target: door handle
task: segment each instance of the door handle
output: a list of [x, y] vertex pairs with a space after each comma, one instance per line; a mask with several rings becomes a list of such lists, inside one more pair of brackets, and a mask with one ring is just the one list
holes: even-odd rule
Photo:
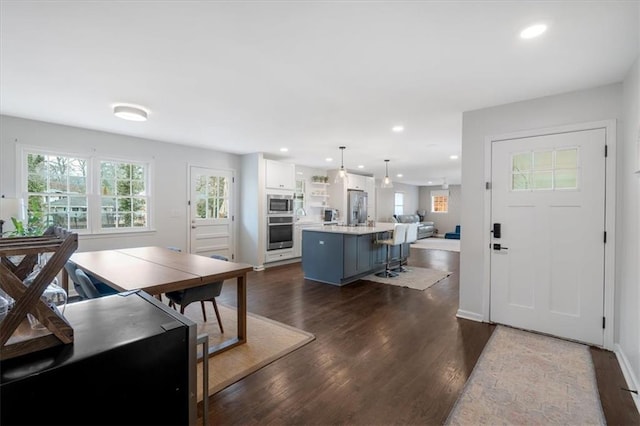
[[493, 246], [493, 250], [499, 251], [502, 250], [508, 250], [508, 248], [507, 247], [503, 247], [500, 243], [494, 243]]
[[501, 224], [499, 223], [494, 223], [492, 233], [493, 231], [493, 237], [496, 238], [501, 238]]

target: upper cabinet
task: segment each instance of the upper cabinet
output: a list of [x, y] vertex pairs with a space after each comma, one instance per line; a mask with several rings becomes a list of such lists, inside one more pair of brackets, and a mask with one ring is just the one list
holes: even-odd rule
[[289, 190], [295, 190], [296, 186], [295, 177], [295, 164], [280, 162], [273, 160], [265, 159], [266, 180], [265, 178], [266, 188]]
[[359, 175], [348, 173], [347, 176], [347, 189], [353, 189], [365, 191], [367, 190], [366, 176]]

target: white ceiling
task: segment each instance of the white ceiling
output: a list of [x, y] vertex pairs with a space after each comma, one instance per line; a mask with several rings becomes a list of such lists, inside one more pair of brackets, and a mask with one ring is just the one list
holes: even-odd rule
[[[426, 2], [378, 1], [220, 2], [208, 1], [0, 1], [0, 113], [10, 115], [243, 154], [258, 152], [311, 167], [338, 168], [341, 145], [345, 145], [345, 167], [352, 169], [365, 164], [363, 171], [382, 177], [386, 158], [395, 181], [421, 185], [447, 177], [448, 183], [460, 183], [460, 160], [449, 160], [451, 154], [461, 155], [461, 124], [463, 111], [592, 87], [621, 81], [638, 54], [638, 1], [436, 1]], [[112, 105], [118, 102], [141, 104], [150, 110], [148, 122], [128, 122], [112, 116]], [[550, 28], [541, 38], [525, 41], [517, 36], [522, 27], [545, 21]], [[390, 131], [391, 126], [401, 123], [407, 129], [399, 135]], [[332, 166], [324, 161], [329, 155], [335, 159]], [[282, 146], [290, 148], [286, 155], [278, 151]]]

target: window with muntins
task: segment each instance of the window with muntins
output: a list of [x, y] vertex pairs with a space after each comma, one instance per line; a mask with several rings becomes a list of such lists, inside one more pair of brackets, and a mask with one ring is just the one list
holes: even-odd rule
[[403, 214], [404, 210], [404, 194], [400, 192], [396, 192], [395, 195], [394, 200], [395, 198], [394, 205], [394, 213], [395, 215], [399, 215]]
[[114, 228], [146, 228], [148, 223], [147, 216], [147, 172], [144, 164], [116, 161], [100, 161], [100, 167], [101, 201], [100, 205], [101, 229]]
[[449, 190], [437, 190], [435, 191], [431, 191], [431, 212], [436, 213], [448, 213], [448, 206]]
[[88, 176], [88, 160], [84, 158], [33, 153], [29, 153], [26, 157], [27, 182], [26, 183], [28, 223], [29, 228], [34, 229], [34, 233], [38, 234], [49, 226], [54, 225], [76, 230], [86, 230], [88, 226], [88, 198], [87, 194]]
[[579, 181], [579, 148], [568, 148], [555, 150], [532, 151], [513, 154], [511, 158], [511, 191], [552, 190], [573, 190], [578, 189]]
[[47, 152], [24, 151], [26, 178], [24, 182], [27, 201], [28, 225], [36, 234], [50, 226], [54, 225], [76, 230], [80, 233], [95, 233], [149, 229], [149, 209], [150, 205], [149, 186], [149, 163], [91, 158]]

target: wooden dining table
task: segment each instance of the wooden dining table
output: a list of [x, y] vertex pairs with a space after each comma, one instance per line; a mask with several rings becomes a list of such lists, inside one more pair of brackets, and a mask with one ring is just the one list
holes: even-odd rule
[[[220, 353], [246, 342], [247, 338], [246, 326], [247, 322], [247, 273], [254, 269], [250, 264], [223, 261], [200, 255], [178, 252], [163, 247], [150, 246], [142, 247], [74, 253], [69, 259], [80, 268], [121, 292], [141, 290], [158, 297], [163, 293], [195, 287], [217, 281], [236, 278], [237, 292], [237, 336], [209, 348], [209, 356]], [[64, 270], [63, 283], [67, 284], [68, 278]]]

